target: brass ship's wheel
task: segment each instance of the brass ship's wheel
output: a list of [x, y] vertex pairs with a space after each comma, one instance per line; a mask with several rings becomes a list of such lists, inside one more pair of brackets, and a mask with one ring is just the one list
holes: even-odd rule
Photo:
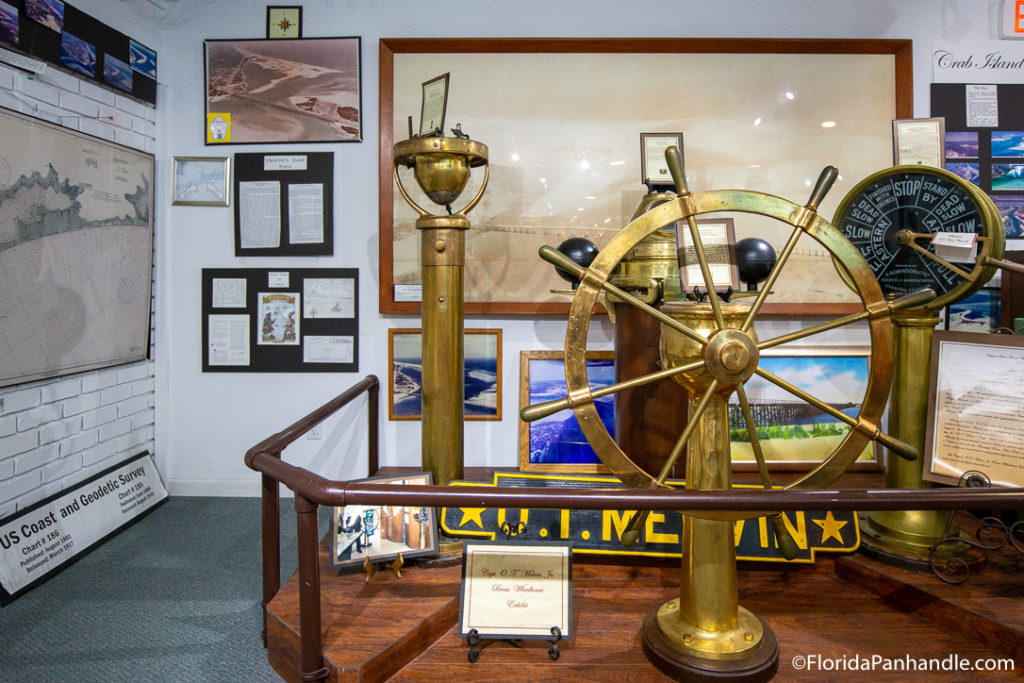
[[[551, 247], [541, 247], [542, 258], [577, 275], [581, 280], [572, 302], [565, 341], [566, 398], [525, 408], [521, 415], [528, 422], [571, 406], [585, 435], [603, 464], [627, 485], [638, 488], [663, 486], [667, 474], [695, 434], [697, 424], [714, 397], [736, 391], [764, 485], [769, 486], [767, 471], [743, 383], [755, 374], [850, 426], [840, 445], [805, 475], [786, 488], [815, 488], [829, 485], [855, 461], [872, 438], [903, 457], [915, 458], [914, 450], [880, 432], [878, 425], [888, 397], [892, 367], [893, 336], [889, 315], [895, 310], [930, 300], [931, 292], [916, 292], [888, 302], [862, 255], [837, 229], [817, 213], [817, 207], [838, 174], [833, 167], [826, 168], [805, 207], [778, 197], [753, 191], [735, 190], [688, 193], [679, 161], [671, 161], [680, 195], [633, 220], [600, 251], [588, 268], [582, 268]], [[870, 333], [871, 349], [867, 387], [857, 417], [851, 417], [758, 365], [760, 351], [860, 321], [866, 321]], [[864, 306], [864, 311], [770, 339], [758, 340], [753, 324], [768, 294], [803, 233], [826, 248], [845, 273]], [[694, 218], [706, 214], [732, 211], [772, 217], [794, 228], [764, 286], [751, 304], [723, 303], [715, 292], [707, 259]], [[674, 377], [690, 390], [692, 401], [690, 420], [667, 459], [660, 477], [653, 477], [636, 465], [608, 433], [598, 414], [593, 400], [616, 391]], [[679, 221], [687, 222], [708, 290], [709, 303], [678, 302], [656, 310], [607, 281], [620, 260], [645, 237]], [[586, 367], [586, 342], [593, 309], [602, 293], [656, 317], [662, 324], [662, 353], [664, 370], [599, 389], [590, 389]], [[686, 511], [688, 515], [712, 519], [737, 519], [764, 516], [769, 512]], [[666, 349], [665, 337], [676, 340], [669, 344], [680, 352]]]

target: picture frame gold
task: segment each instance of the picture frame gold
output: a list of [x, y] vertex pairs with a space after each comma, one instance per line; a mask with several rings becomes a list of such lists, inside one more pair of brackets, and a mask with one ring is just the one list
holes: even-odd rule
[[[487, 92], [487, 97], [465, 97], [451, 101], [454, 115], [473, 139], [488, 145], [491, 181], [485, 200], [475, 211], [466, 244], [466, 314], [566, 314], [569, 306], [553, 268], [536, 257], [539, 244], [556, 245], [570, 236], [586, 237], [601, 247], [628, 222], [644, 194], [635, 147], [637, 131], [662, 126], [702, 138], [702, 148], [687, 150], [691, 192], [743, 187], [805, 203], [811, 184], [827, 164], [842, 168], [842, 176], [819, 209], [827, 217], [857, 180], [891, 164], [891, 120], [913, 115], [912, 40], [648, 38], [381, 38], [379, 42], [379, 310], [385, 314], [416, 314], [421, 303], [395, 300], [395, 287], [419, 282], [419, 243], [413, 215], [394, 188], [393, 145], [408, 133], [408, 116], [420, 108], [418, 84], [442, 70], [458, 79], [461, 93]], [[771, 315], [846, 315], [861, 307], [835, 273], [829, 256], [814, 250], [814, 269], [788, 268], [761, 311]], [[745, 102], [750, 88], [734, 79], [756, 59], [761, 85], [783, 83], [800, 107], [846, 101], [851, 87], [859, 88], [857, 112], [827, 109], [840, 125], [827, 129], [808, 112], [798, 127], [765, 135], [749, 111], [723, 102], [718, 93]], [[686, 82], [685, 102], [715, 103], [723, 109], [713, 115], [693, 117], [692, 108], [666, 98], [632, 97], [630, 88], [660, 89], [675, 81]], [[737, 238], [763, 236], [779, 250], [786, 239], [758, 235], [762, 223], [744, 221]], [[773, 89], [769, 108], [789, 107], [782, 88]], [[641, 112], [608, 112], [609, 100], [616, 107], [640, 107]], [[806, 277], [827, 282], [830, 290], [806, 286]], [[517, 88], [494, 88], [496, 81], [513, 77]], [[552, 86], [553, 77], [574, 79], [571, 87]], [[839, 74], [839, 68], [857, 73], [855, 80]], [[551, 92], [573, 95], [552, 102]], [[639, 75], [649, 80], [643, 85], [634, 84]], [[465, 192], [475, 192], [476, 176]], [[767, 218], [771, 231], [782, 229]], [[804, 154], [813, 140], [814, 155]], [[715, 77], [712, 67], [729, 75]], [[720, 132], [742, 130], [742, 136]]]
[[[519, 469], [523, 471], [565, 474], [605, 473], [609, 471], [598, 459], [581, 434], [574, 437], [576, 441], [572, 448], [556, 452], [548, 450], [549, 455], [542, 456], [549, 462], [538, 462], [534, 447], [540, 438], [547, 445], [561, 438], [577, 424], [572, 409], [568, 409], [529, 424], [519, 419]], [[520, 410], [532, 404], [531, 396], [542, 390], [545, 394], [545, 400], [553, 400], [565, 396], [564, 377], [564, 352], [553, 350], [524, 350], [520, 352], [519, 375], [519, 404]], [[606, 370], [602, 381], [592, 375], [591, 380], [594, 386], [614, 383], [614, 351], [588, 350], [586, 356], [587, 367], [592, 369], [600, 363]], [[605, 426], [614, 435], [613, 409], [603, 415]], [[552, 365], [539, 381], [537, 363], [546, 363]], [[588, 450], [591, 462], [567, 462], [568, 458], [575, 459]], [[558, 383], [558, 367], [561, 367], [561, 394], [556, 395]], [[614, 396], [598, 399], [608, 405], [614, 405]]]
[[[502, 417], [502, 332], [500, 328], [492, 329], [464, 329], [465, 385], [472, 387], [472, 396], [466, 396], [464, 419], [468, 421], [500, 421]], [[388, 330], [388, 419], [395, 421], [417, 421], [422, 419], [421, 408], [422, 328], [396, 328]]]
[[[761, 413], [770, 421], [758, 427], [759, 440], [768, 469], [778, 471], [807, 471], [818, 465], [845, 437], [849, 427], [754, 374], [744, 386], [756, 421]], [[864, 396], [870, 363], [870, 346], [789, 345], [761, 350], [758, 363], [761, 367], [809, 392], [840, 410], [854, 411]], [[738, 400], [733, 394], [729, 404], [730, 447], [733, 471], [757, 471], [757, 465], [747, 439], [742, 436], [747, 431]], [[851, 467], [851, 471], [881, 471], [881, 446], [871, 441], [865, 451]], [[784, 421], [771, 419], [787, 413], [795, 416]], [[813, 379], [815, 385], [807, 387], [808, 379]]]
[[266, 39], [272, 39], [302, 38], [302, 6], [267, 6], [267, 20]]
[[231, 157], [206, 157], [176, 156], [172, 158], [171, 187], [172, 205], [199, 206], [229, 206], [231, 185]]

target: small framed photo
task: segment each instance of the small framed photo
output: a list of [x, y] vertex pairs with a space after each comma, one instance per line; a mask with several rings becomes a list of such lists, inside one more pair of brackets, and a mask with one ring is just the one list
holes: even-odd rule
[[419, 133], [420, 137], [438, 134], [443, 136], [446, 113], [450, 72], [436, 77], [427, 81], [422, 84], [422, 92], [421, 113]]
[[[519, 466], [522, 471], [561, 473], [604, 473], [608, 471], [598, 457], [582, 432], [573, 410], [567, 409], [530, 423], [519, 420]], [[564, 351], [520, 351], [520, 409], [535, 404], [565, 398], [567, 391], [565, 377]], [[614, 351], [587, 351], [586, 361], [591, 388], [607, 387], [615, 382]], [[595, 400], [595, 405], [605, 427], [614, 439], [614, 394]]]
[[260, 328], [258, 338], [258, 345], [283, 346], [298, 346], [300, 342], [300, 294], [296, 292], [258, 292]]
[[642, 183], [649, 187], [660, 186], [674, 186], [674, 181], [668, 167], [665, 156], [665, 152], [669, 146], [676, 146], [682, 157], [683, 151], [683, 133], [641, 133], [641, 169]]
[[[367, 559], [371, 562], [381, 562], [394, 559], [400, 554], [405, 558], [432, 555], [438, 553], [438, 530], [435, 509], [421, 506], [409, 507], [398, 505], [348, 505], [333, 508], [332, 519], [330, 566], [334, 568], [362, 565]], [[433, 476], [428, 472], [414, 474], [374, 477], [357, 481], [398, 485], [431, 485]]]
[[[744, 386], [751, 408], [763, 454], [769, 469], [803, 471], [811, 470], [840, 445], [849, 431], [849, 426], [810, 404], [800, 400], [756, 374]], [[811, 346], [769, 348], [761, 352], [759, 366], [779, 377], [796, 385], [837, 409], [853, 417], [858, 414], [866, 392], [871, 351], [868, 347], [828, 346]], [[737, 396], [733, 393], [728, 406], [729, 436], [734, 471], [753, 471], [757, 469], [747, 428]], [[852, 466], [853, 470], [881, 470], [878, 445], [870, 441]]]
[[949, 331], [993, 333], [1001, 326], [1001, 315], [1000, 311], [1001, 293], [999, 288], [983, 288], [960, 300], [947, 305], [945, 320], [945, 329]]
[[302, 6], [267, 6], [267, 26], [266, 37], [269, 39], [302, 38]]
[[[468, 421], [500, 421], [502, 388], [501, 357], [501, 329], [464, 329], [464, 419]], [[389, 329], [389, 420], [422, 420], [422, 329]]]
[[172, 205], [211, 206], [229, 206], [230, 184], [230, 157], [172, 157]]
[[943, 117], [935, 118], [905, 119], [896, 119], [892, 121], [893, 129], [894, 165], [922, 165], [943, 168], [945, 157], [945, 126]]
[[[739, 274], [735, 251], [735, 231], [733, 218], [722, 218], [718, 219], [696, 219], [697, 229], [716, 291], [724, 291], [730, 287], [737, 292], [740, 288]], [[705, 282], [689, 226], [687, 221], [678, 221], [676, 225], [679, 271], [683, 293], [689, 292], [695, 289], [706, 292], [708, 288]]]

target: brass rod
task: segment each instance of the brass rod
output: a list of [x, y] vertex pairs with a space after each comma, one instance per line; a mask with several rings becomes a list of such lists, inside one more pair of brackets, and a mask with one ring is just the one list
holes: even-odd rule
[[753, 324], [754, 320], [780, 274], [782, 269], [795, 247], [799, 238], [803, 231], [801, 227], [796, 227], [791, 234], [768, 278], [762, 287], [750, 309], [741, 327], [741, 331], [748, 332]]
[[973, 274], [965, 271], [939, 256], [921, 247], [911, 240], [906, 244], [916, 251], [933, 260], [967, 280], [972, 282], [976, 279]]
[[759, 474], [764, 488], [771, 489], [772, 487], [766, 463], [759, 440], [756, 429], [756, 424], [753, 417], [744, 387], [740, 384], [737, 388], [737, 393], [741, 409], [747, 428], [748, 435], [757, 465]]
[[[826, 331], [873, 317], [870, 311], [865, 310], [859, 312], [767, 340], [758, 343], [758, 349], [762, 350], [805, 338]], [[893, 312], [922, 305], [934, 299], [935, 295], [931, 289], [921, 289], [902, 296], [888, 303], [888, 308], [879, 313], [889, 314]]]
[[[705, 366], [705, 361], [701, 360], [695, 362], [663, 370], [591, 390], [585, 400], [589, 402], [598, 398], [627, 389], [632, 389], [683, 373], [701, 369]], [[551, 415], [565, 409], [574, 407], [572, 402], [568, 396], [564, 398], [532, 405], [523, 408], [520, 413], [521, 419], [526, 422], [532, 422]], [[578, 398], [575, 403], [580, 403]]]
[[725, 324], [718, 295], [713, 280], [697, 224], [693, 216], [687, 216], [688, 227], [707, 291], [708, 299], [711, 305], [717, 329], [721, 330], [725, 328]]
[[[707, 345], [707, 339], [696, 332], [651, 306], [644, 303], [606, 280], [601, 283], [601, 287], [626, 303], [647, 313], [666, 325], [695, 341], [702, 346]], [[548, 245], [544, 245], [539, 249], [539, 254], [542, 259], [572, 274], [582, 280], [587, 270], [574, 262], [556, 249]]]
[[991, 257], [985, 257], [985, 265], [991, 265], [1020, 274], [1024, 274], [1024, 265], [1004, 260]]

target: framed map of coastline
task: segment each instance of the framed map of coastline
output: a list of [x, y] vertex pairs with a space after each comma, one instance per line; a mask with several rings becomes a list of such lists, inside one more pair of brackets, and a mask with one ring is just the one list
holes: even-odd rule
[[141, 360], [147, 357], [151, 298], [153, 233], [154, 156], [0, 108], [0, 222], [0, 387]]
[[[470, 314], [566, 314], [569, 298], [551, 291], [565, 289], [552, 267], [537, 256], [539, 245], [557, 245], [569, 237], [586, 237], [601, 247], [628, 223], [644, 195], [637, 142], [641, 131], [682, 131], [689, 189], [695, 193], [730, 188], [767, 193], [803, 205], [824, 166], [838, 166], [842, 176], [820, 206], [821, 215], [830, 219], [842, 198], [861, 178], [892, 164], [892, 119], [913, 116], [912, 44], [909, 40], [730, 39], [682, 38], [381, 38], [379, 44], [379, 308], [385, 314], [417, 313], [420, 303], [395, 297], [419, 282], [420, 237], [414, 226], [416, 215], [395, 191], [393, 145], [408, 136], [408, 117], [420, 113], [421, 83], [439, 73], [450, 73], [447, 129], [457, 127], [489, 148], [490, 176], [485, 195], [470, 215], [465, 247], [465, 313]], [[768, 314], [846, 314], [861, 307], [834, 270], [828, 251], [807, 235], [802, 236], [763, 309]], [[735, 217], [736, 238], [760, 237], [780, 251], [793, 229], [788, 224], [748, 213], [715, 214], [714, 218]], [[472, 175], [463, 197], [474, 196], [484, 173]]]

